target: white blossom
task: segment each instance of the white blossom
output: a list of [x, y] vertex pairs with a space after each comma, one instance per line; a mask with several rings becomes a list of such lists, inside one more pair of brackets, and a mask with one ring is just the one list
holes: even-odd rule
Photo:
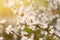
[[6, 19], [4, 19], [0, 21], [1, 24], [4, 24], [6, 21]]
[[43, 38], [39, 38], [39, 40], [43, 40]]
[[54, 29], [52, 29], [48, 32], [51, 34], [55, 33], [54, 32]]
[[[6, 3], [4, 2], [5, 6], [9, 8], [13, 11], [14, 14], [17, 14], [17, 18], [16, 18], [17, 19], [15, 24], [10, 25], [6, 24], [7, 27], [6, 28], [5, 31], [8, 35], [10, 33], [13, 34], [13, 38], [14, 38], [14, 40], [17, 40], [17, 38], [18, 36], [15, 36], [18, 35], [19, 33], [21, 33], [21, 36], [23, 36], [21, 37], [21, 40], [34, 40], [34, 34], [31, 34], [31, 37], [29, 38], [27, 36], [24, 36], [24, 35], [28, 35], [28, 33], [24, 30], [25, 29], [25, 25], [28, 25], [29, 28], [32, 29], [33, 32], [37, 27], [36, 27], [37, 24], [39, 27], [42, 28], [43, 30], [41, 30], [41, 34], [44, 34], [45, 36], [47, 36], [48, 32], [44, 30], [45, 29], [48, 28], [48, 25], [50, 21], [53, 21], [54, 18], [58, 18], [60, 16], [53, 14], [52, 9], [55, 11], [56, 9], [58, 9], [58, 5], [60, 5], [60, 0], [45, 0], [48, 3], [48, 8], [45, 7], [46, 6], [40, 5], [41, 4], [35, 3], [35, 0], [27, 0], [29, 4], [29, 6], [26, 7], [24, 4], [24, 2], [23, 2], [24, 0], [8, 0], [8, 3]], [[55, 34], [57, 34], [60, 37], [60, 33], [59, 32], [60, 31], [60, 19], [57, 19], [57, 24], [55, 26], [56, 26], [56, 29], [58, 29], [56, 31], [54, 30], [53, 25], [50, 25], [49, 28], [50, 29], [49, 32], [50, 34], [53, 34], [55, 32]], [[2, 24], [4, 26], [6, 22], [6, 20], [4, 19], [0, 21], [0, 24]], [[15, 3], [19, 4], [20, 7], [18, 8], [16, 6], [18, 6], [18, 5], [15, 5]], [[3, 40], [4, 38], [3, 37], [0, 37], [0, 40]], [[39, 38], [39, 40], [44, 40], [43, 38]], [[23, 14], [23, 16], [20, 15]], [[12, 30], [14, 33], [12, 33]], [[36, 7], [37, 9], [35, 9]], [[14, 33], [16, 33], [16, 35]], [[11, 20], [12, 21], [13, 19]], [[53, 1], [53, 3], [52, 2]], [[14, 25], [12, 26], [12, 25]], [[13, 26], [15, 26], [13, 27]], [[38, 1], [39, 1], [39, 0]], [[44, 3], [43, 3], [44, 4]], [[15, 7], [16, 7], [16, 8]], [[38, 7], [38, 8], [37, 7]], [[8, 25], [8, 26], [7, 25]], [[1, 26], [2, 27], [2, 26]], [[3, 28], [2, 28], [3, 29]], [[1, 29], [0, 29], [1, 30]], [[44, 30], [44, 31], [43, 30]], [[20, 40], [20, 39], [19, 40]]]
[[12, 30], [12, 25], [9, 25], [8, 27], [7, 25], [6, 32], [8, 35], [13, 29]]
[[27, 35], [29, 34], [25, 31], [21, 31], [21, 36]]
[[27, 40], [29, 38], [25, 36], [24, 36], [20, 39], [23, 40]]
[[4, 38], [2, 37], [0, 37], [0, 40], [4, 40]]

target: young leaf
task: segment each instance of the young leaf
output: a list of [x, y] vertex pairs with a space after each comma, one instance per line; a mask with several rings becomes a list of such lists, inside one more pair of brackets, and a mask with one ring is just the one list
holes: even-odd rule
[[25, 31], [30, 34], [32, 33], [32, 29], [29, 28], [29, 26], [25, 25]]

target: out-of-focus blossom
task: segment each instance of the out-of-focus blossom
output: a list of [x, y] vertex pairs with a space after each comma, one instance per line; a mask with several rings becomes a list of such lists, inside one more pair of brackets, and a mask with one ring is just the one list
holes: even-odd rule
[[43, 40], [43, 38], [39, 38], [39, 40]]
[[0, 21], [0, 24], [3, 24], [7, 21], [4, 19]]
[[27, 40], [29, 38], [25, 36], [24, 36], [20, 39], [23, 40]]
[[[15, 24], [8, 25], [8, 26], [6, 25], [7, 26], [6, 29], [4, 30], [8, 35], [9, 33], [13, 34], [13, 38], [14, 38], [14, 40], [17, 40], [17, 38], [19, 38], [21, 36], [21, 40], [34, 40], [36, 35], [36, 40], [37, 40], [37, 37], [39, 40], [44, 40], [43, 37], [40, 38], [41, 34], [45, 36], [47, 36], [47, 35], [50, 36], [50, 35], [48, 35], [48, 31], [51, 35], [53, 35], [54, 31], [56, 35], [58, 35], [60, 37], [60, 34], [59, 31], [60, 31], [60, 19], [57, 19], [57, 22], [56, 25], [53, 25], [52, 23], [49, 22], [53, 21], [56, 18], [60, 17], [57, 15], [57, 12], [56, 12], [56, 14], [55, 14], [55, 9], [57, 11], [58, 10], [58, 5], [60, 5], [60, 1], [59, 0], [8, 0], [7, 4], [6, 2], [3, 2], [5, 4], [5, 7], [7, 7], [10, 8], [13, 11], [13, 13], [17, 15], [16, 22]], [[0, 24], [2, 24], [3, 26], [5, 26], [5, 24], [4, 23], [7, 21], [5, 19], [0, 21]], [[37, 28], [41, 28], [38, 30], [38, 32], [35, 31], [35, 29], [37, 29]], [[30, 34], [31, 33], [31, 35], [29, 39], [27, 36], [29, 36]], [[3, 39], [3, 37], [0, 37], [0, 40], [2, 40]], [[55, 31], [54, 27], [56, 26], [56, 28], [57, 30]], [[40, 2], [41, 1], [42, 2], [42, 6], [41, 3], [38, 3], [38, 1]], [[12, 21], [12, 20], [14, 21], [13, 19], [11, 20]], [[46, 5], [44, 6], [44, 5]], [[26, 26], [26, 25], [28, 25]], [[42, 33], [40, 34], [40, 33]], [[19, 34], [21, 34], [19, 35]], [[45, 38], [47, 38], [45, 37]], [[45, 4], [46, 3], [46, 4]], [[25, 5], [26, 4], [26, 5]], [[29, 4], [29, 5], [28, 4]], [[28, 6], [27, 5], [28, 5]], [[46, 6], [46, 7], [45, 7]], [[13, 26], [12, 25], [13, 25]], [[26, 29], [25, 29], [26, 28]], [[12, 33], [13, 32], [13, 33]], [[30, 33], [29, 33], [30, 32]], [[32, 33], [31, 33], [32, 32]], [[39, 36], [40, 35], [40, 36]], [[7, 39], [8, 40], [8, 39]], [[20, 40], [20, 39], [19, 40]]]
[[2, 37], [0, 37], [0, 40], [4, 40], [4, 38]]
[[51, 35], [52, 34], [54, 33], [54, 29], [52, 29], [49, 31]]
[[6, 32], [8, 35], [11, 31], [12, 34], [13, 27], [12, 29], [12, 25], [10, 25], [6, 28]]

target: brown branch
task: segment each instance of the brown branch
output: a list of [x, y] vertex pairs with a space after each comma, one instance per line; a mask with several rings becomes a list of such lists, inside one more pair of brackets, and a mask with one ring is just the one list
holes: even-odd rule
[[10, 32], [14, 33], [17, 37], [21, 37], [21, 36], [17, 34], [13, 31]]

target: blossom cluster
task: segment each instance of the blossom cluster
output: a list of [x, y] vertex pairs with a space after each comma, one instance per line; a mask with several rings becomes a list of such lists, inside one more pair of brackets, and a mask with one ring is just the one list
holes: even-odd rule
[[[4, 40], [9, 40], [10, 37], [8, 38], [7, 36], [9, 35], [10, 36], [13, 38], [10, 40], [59, 40], [60, 36], [60, 26], [59, 28], [60, 24], [60, 14], [59, 16], [60, 12], [60, 0], [7, 0], [3, 2], [5, 5], [3, 5], [9, 8], [13, 11], [14, 15], [17, 15], [16, 20], [16, 21], [15, 25], [11, 24], [7, 25], [5, 28], [1, 28], [2, 31], [3, 30], [2, 34], [1, 35], [3, 36], [0, 38], [1, 40], [6, 39]], [[2, 26], [6, 26], [4, 25], [6, 22], [5, 23], [6, 19], [5, 21], [4, 19], [0, 21], [0, 23]], [[4, 37], [6, 34], [6, 38]], [[12, 18], [11, 22], [13, 20]], [[0, 32], [1, 33], [1, 31]]]

